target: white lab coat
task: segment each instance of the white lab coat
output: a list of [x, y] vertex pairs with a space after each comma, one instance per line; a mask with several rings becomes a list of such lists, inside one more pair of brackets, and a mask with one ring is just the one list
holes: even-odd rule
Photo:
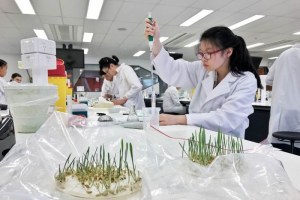
[[103, 97], [107, 94], [109, 94], [118, 98], [119, 97], [118, 90], [117, 86], [115, 82], [115, 79], [111, 80], [113, 81], [109, 81], [105, 79], [104, 78], [101, 90], [101, 96]]
[[188, 125], [192, 125], [201, 126], [207, 129], [215, 131], [221, 130], [222, 132], [239, 137], [244, 138], [245, 130], [249, 124], [248, 116], [253, 112], [252, 104], [254, 100], [257, 87], [257, 82], [254, 75], [250, 72], [244, 72], [245, 75], [235, 76], [230, 73], [214, 88], [215, 71], [207, 72], [200, 61], [190, 62], [180, 59], [175, 61], [174, 59], [169, 56], [165, 49], [162, 48], [161, 52], [152, 60], [161, 79], [170, 85], [185, 88], [195, 88], [195, 92], [189, 107], [189, 114], [186, 115]]
[[4, 86], [7, 86], [8, 84], [6, 80], [2, 77], [0, 77], [0, 104], [7, 104], [4, 91]]
[[[300, 44], [296, 44], [291, 48], [283, 52], [276, 60], [271, 67], [266, 79], [266, 85], [272, 85], [272, 98], [270, 118], [269, 127], [269, 131], [268, 140], [273, 143], [281, 143], [277, 139], [272, 137], [272, 133], [279, 131], [289, 131], [300, 132], [300, 105], [299, 101], [300, 97]], [[300, 147], [299, 143], [294, 146]]]
[[163, 96], [163, 108], [164, 112], [169, 112], [174, 113], [185, 114], [186, 112], [186, 107], [182, 106], [179, 100], [179, 95], [177, 90], [176, 87], [172, 86], [168, 87]]
[[117, 68], [117, 73], [114, 77], [115, 80], [116, 78], [116, 84], [118, 87], [119, 97], [121, 98], [125, 97], [129, 99], [127, 101], [124, 105], [124, 106], [130, 108], [134, 104], [136, 109], [141, 109], [145, 107], [144, 99], [142, 93], [142, 85], [139, 79], [133, 69], [129, 66], [123, 63]]

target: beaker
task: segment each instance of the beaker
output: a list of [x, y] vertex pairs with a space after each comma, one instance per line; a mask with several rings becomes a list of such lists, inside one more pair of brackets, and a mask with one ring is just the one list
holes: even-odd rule
[[135, 105], [132, 105], [129, 112], [127, 120], [129, 122], [138, 122], [139, 120], [139, 119], [136, 112]]

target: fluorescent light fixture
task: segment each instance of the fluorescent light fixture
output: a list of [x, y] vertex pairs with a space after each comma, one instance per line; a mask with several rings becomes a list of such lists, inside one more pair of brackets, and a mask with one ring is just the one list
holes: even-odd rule
[[279, 57], [271, 57], [267, 59], [273, 60], [271, 59], [277, 59]]
[[48, 40], [48, 38], [44, 30], [40, 29], [34, 29], [34, 31], [38, 38], [40, 38]]
[[205, 17], [214, 11], [212, 10], [206, 10], [204, 9], [202, 10], [192, 17], [187, 20], [181, 24], [179, 25], [182, 26], [190, 26], [201, 19]]
[[134, 71], [135, 70], [136, 71], [140, 69], [140, 67], [135, 67]]
[[87, 13], [86, 18], [89, 19], [98, 19], [100, 14], [101, 8], [102, 10], [103, 2], [105, 0], [89, 0], [88, 10]]
[[231, 26], [229, 28], [232, 30], [236, 29], [247, 24], [255, 21], [264, 17], [264, 15], [255, 15], [251, 17], [246, 19]]
[[174, 54], [177, 52], [170, 52], [168, 53]]
[[281, 49], [286, 48], [293, 46], [294, 45], [284, 45], [282, 46], [276, 47], [274, 48], [264, 50], [266, 51], [272, 51]]
[[89, 49], [87, 48], [81, 48], [84, 50], [84, 54], [88, 54]]
[[138, 57], [145, 53], [145, 51], [139, 51], [133, 55], [134, 57]]
[[247, 46], [247, 49], [255, 48], [256, 47], [264, 45], [264, 43], [257, 43]]
[[84, 32], [83, 38], [83, 42], [91, 42], [93, 37], [93, 33]]
[[292, 33], [295, 35], [300, 35], [300, 32], [294, 32], [296, 33]]
[[24, 14], [29, 14], [34, 15], [36, 14], [34, 10], [30, 1], [31, 0], [15, 0], [16, 3], [23, 15]]
[[167, 40], [169, 37], [160, 37], [160, 41], [161, 43]]
[[199, 42], [198, 40], [195, 41], [190, 43], [184, 46], [185, 47], [192, 47], [200, 43]]

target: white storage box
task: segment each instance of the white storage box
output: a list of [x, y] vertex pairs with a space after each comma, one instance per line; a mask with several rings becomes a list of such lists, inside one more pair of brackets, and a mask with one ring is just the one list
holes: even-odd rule
[[56, 45], [54, 41], [48, 40], [43, 39], [35, 37], [36, 38], [32, 38], [26, 39], [21, 40], [21, 52], [22, 54], [35, 53], [42, 53], [47, 54], [56, 55]]
[[56, 69], [56, 56], [52, 55], [37, 53], [33, 53], [31, 54], [26, 54], [22, 55], [22, 61], [24, 69], [31, 69], [35, 68], [46, 67], [46, 69]]

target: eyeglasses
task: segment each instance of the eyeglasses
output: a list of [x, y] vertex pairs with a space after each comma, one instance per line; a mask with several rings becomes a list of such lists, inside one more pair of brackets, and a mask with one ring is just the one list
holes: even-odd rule
[[211, 57], [211, 55], [221, 51], [225, 49], [220, 49], [212, 52], [208, 52], [202, 53], [204, 52], [198, 52], [196, 55], [199, 60], [202, 60], [203, 58], [207, 60], [209, 60]]

